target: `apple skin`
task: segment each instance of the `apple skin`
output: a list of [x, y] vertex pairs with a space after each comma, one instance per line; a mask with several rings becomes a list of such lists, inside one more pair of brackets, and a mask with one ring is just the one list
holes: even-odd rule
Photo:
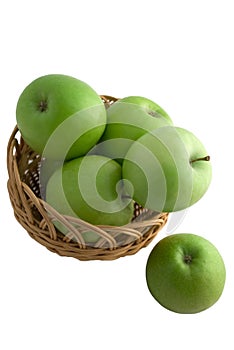
[[174, 312], [187, 314], [198, 313], [212, 306], [220, 297], [224, 289], [226, 274], [225, 265], [222, 257], [216, 247], [208, 240], [198, 235], [187, 233], [178, 233], [166, 237], [159, 241], [150, 253], [146, 266], [146, 279], [149, 290], [154, 298], [164, 307]]
[[91, 152], [109, 157], [117, 160], [121, 163], [127, 151], [132, 143], [147, 132], [166, 125], [171, 125], [172, 121], [168, 114], [156, 103], [144, 97], [138, 96], [130, 96], [118, 100], [107, 109], [107, 123], [106, 128], [98, 144]]
[[128, 192], [136, 202], [149, 209], [161, 212], [173, 212], [183, 210], [194, 204], [201, 199], [207, 190], [210, 184], [212, 175], [211, 165], [208, 157], [201, 161], [201, 158], [208, 156], [207, 152], [200, 140], [194, 134], [187, 130], [182, 128], [171, 126], [165, 126], [144, 135], [140, 138], [132, 145], [127, 153], [123, 163], [123, 178], [132, 186], [126, 187]]
[[89, 85], [82, 81], [70, 76], [58, 74], [49, 74], [38, 78], [31, 82], [24, 90], [21, 94], [17, 102], [16, 113], [17, 124], [22, 136], [26, 142], [32, 149], [46, 158], [61, 159], [70, 159], [84, 155], [98, 142], [104, 131], [106, 124], [106, 110], [100, 97]]
[[124, 196], [124, 189], [121, 178], [121, 166], [115, 161], [106, 157], [95, 155], [89, 155], [65, 162], [63, 166], [56, 170], [49, 179], [46, 189], [46, 201], [61, 214], [76, 217], [95, 225], [104, 225], [121, 226], [130, 222], [133, 216], [133, 212], [134, 208], [132, 200]]

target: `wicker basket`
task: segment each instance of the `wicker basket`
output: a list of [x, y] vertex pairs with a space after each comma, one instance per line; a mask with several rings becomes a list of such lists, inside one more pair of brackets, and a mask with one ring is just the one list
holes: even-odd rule
[[[134, 216], [131, 223], [122, 227], [104, 226], [94, 226], [82, 220], [60, 214], [46, 203], [40, 196], [39, 173], [41, 157], [30, 148], [23, 140], [16, 125], [9, 140], [7, 152], [7, 161], [9, 178], [7, 183], [10, 198], [16, 219], [25, 229], [32, 238], [53, 252], [61, 256], [67, 256], [76, 258], [80, 260], [113, 260], [125, 256], [134, 254], [150, 243], [160, 230], [166, 224], [168, 217], [168, 213], [158, 213], [147, 210], [141, 207], [135, 203], [135, 207]], [[91, 229], [101, 237], [93, 246], [86, 245], [82, 233]], [[62, 234], [58, 231], [53, 223], [55, 221], [62, 223], [67, 229], [67, 234]], [[102, 98], [107, 107], [117, 99], [104, 95]]]

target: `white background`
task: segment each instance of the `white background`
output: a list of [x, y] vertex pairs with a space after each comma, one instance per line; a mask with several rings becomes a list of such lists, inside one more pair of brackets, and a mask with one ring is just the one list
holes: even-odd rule
[[[214, 348], [233, 349], [234, 274], [233, 261], [233, 128], [231, 123], [233, 112], [234, 53], [233, 49], [234, 27], [232, 1], [181, 1], [136, 1], [90, 1], [9, 1], [0, 8], [1, 57], [0, 76], [1, 136], [0, 140], [1, 184], [0, 218], [1, 222], [0, 259], [0, 348], [5, 350], [20, 349], [83, 349], [133, 349], [137, 347], [147, 349], [210, 349]], [[135, 255], [110, 262], [83, 262], [70, 258], [59, 257], [31, 239], [14, 218], [6, 187], [7, 176], [6, 165], [6, 145], [11, 132], [15, 125], [15, 108], [20, 92], [34, 79], [47, 73], [60, 73], [72, 75], [88, 83], [99, 93], [122, 97], [135, 94], [151, 98], [167, 111], [176, 125], [189, 129], [200, 138], [209, 151], [213, 167], [213, 180], [208, 192], [200, 201], [188, 210], [184, 219], [176, 229], [170, 221], [168, 228], [163, 229], [150, 245]], [[187, 232], [199, 234], [213, 242], [222, 254], [226, 265], [227, 277], [225, 288], [221, 298], [213, 307], [201, 313], [193, 315], [180, 315], [166, 310], [155, 301], [148, 291], [145, 279], [145, 266], [149, 253], [158, 240], [167, 235], [170, 227], [172, 232]]]

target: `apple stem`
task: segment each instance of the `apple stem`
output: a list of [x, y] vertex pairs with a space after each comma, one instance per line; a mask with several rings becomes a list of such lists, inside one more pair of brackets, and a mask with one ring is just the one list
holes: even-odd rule
[[41, 100], [38, 106], [39, 111], [42, 112], [46, 111], [48, 107], [47, 101], [45, 100]]
[[190, 160], [190, 164], [191, 163], [198, 161], [202, 161], [200, 160], [205, 161], [210, 161], [210, 156], [209, 155], [204, 157], [203, 157], [192, 160]]
[[184, 261], [186, 264], [190, 264], [192, 261], [192, 256], [190, 255], [185, 255], [184, 257]]
[[156, 111], [150, 110], [149, 109], [148, 113], [150, 116], [155, 117], [159, 117], [159, 115]]

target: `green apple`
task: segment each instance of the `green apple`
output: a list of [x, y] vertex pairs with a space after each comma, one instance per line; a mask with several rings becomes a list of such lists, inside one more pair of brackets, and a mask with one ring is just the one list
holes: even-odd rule
[[179, 313], [198, 313], [212, 306], [220, 297], [224, 289], [226, 273], [223, 259], [216, 247], [208, 240], [198, 235], [186, 233], [178, 233], [166, 237], [159, 241], [150, 253], [146, 266], [146, 279], [149, 290], [154, 298], [164, 307], [172, 311]]
[[171, 125], [172, 121], [166, 112], [156, 103], [144, 97], [136, 96], [129, 96], [119, 100], [110, 106], [107, 110], [107, 125], [104, 133], [98, 145], [94, 148], [93, 153], [101, 154], [109, 157], [121, 161], [124, 157], [131, 144], [141, 136], [147, 132], [166, 125]]
[[[72, 216], [78, 218], [95, 225], [104, 225], [121, 226], [130, 222], [133, 216], [134, 209], [132, 200], [125, 195], [123, 183], [121, 177], [121, 166], [115, 161], [106, 157], [95, 155], [89, 155], [65, 162], [62, 167], [56, 170], [49, 179], [46, 190], [46, 199], [47, 203], [57, 210], [60, 214]], [[92, 241], [96, 240], [92, 236]]]
[[27, 144], [35, 151], [47, 158], [62, 159], [69, 159], [81, 156], [87, 153], [98, 141], [102, 135], [106, 125], [106, 110], [100, 96], [86, 83], [70, 76], [58, 74], [50, 74], [38, 78], [30, 83], [21, 94], [18, 100], [16, 111], [17, 124], [22, 135]]
[[211, 181], [211, 166], [207, 152], [200, 140], [194, 134], [187, 130], [182, 128], [171, 126], [165, 126], [144, 135], [136, 141], [130, 148], [127, 153], [123, 163], [123, 177], [132, 186], [128, 186], [128, 192], [136, 202], [149, 209], [161, 212], [170, 212], [182, 210], [192, 205], [202, 198], [208, 188]]

